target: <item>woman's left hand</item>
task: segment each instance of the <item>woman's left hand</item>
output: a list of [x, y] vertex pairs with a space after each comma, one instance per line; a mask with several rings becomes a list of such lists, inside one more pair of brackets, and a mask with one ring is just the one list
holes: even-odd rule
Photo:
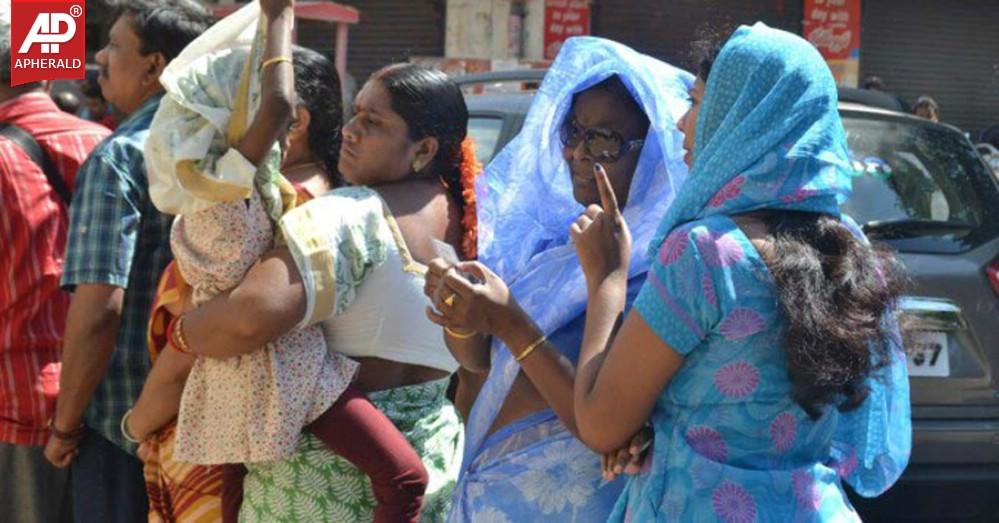
[[601, 205], [590, 205], [570, 228], [570, 235], [575, 246], [580, 263], [589, 284], [595, 285], [612, 276], [619, 275], [626, 279], [631, 252], [631, 239], [630, 232], [618, 205], [617, 199], [606, 173], [602, 166], [595, 164], [594, 173], [601, 200]]
[[[462, 331], [472, 331], [501, 337], [512, 329], [520, 328], [524, 313], [513, 297], [504, 281], [487, 267], [478, 262], [463, 262], [448, 268], [439, 278], [436, 287], [430, 296], [437, 311], [427, 309], [428, 317], [437, 324]], [[470, 275], [480, 281], [473, 283], [463, 274]]]
[[648, 456], [648, 450], [653, 441], [654, 435], [652, 430], [648, 427], [643, 427], [639, 432], [635, 434], [626, 446], [616, 451], [601, 455], [602, 475], [605, 480], [611, 481], [621, 474], [635, 475], [641, 471], [644, 462]]

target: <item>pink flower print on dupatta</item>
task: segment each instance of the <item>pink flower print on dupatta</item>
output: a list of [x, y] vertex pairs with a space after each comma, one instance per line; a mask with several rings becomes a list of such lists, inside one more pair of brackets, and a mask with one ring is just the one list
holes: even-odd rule
[[710, 276], [708, 273], [702, 273], [701, 278], [701, 289], [704, 296], [708, 303], [712, 306], [717, 306], [718, 301], [715, 288]]
[[779, 452], [784, 452], [791, 448], [795, 439], [797, 430], [797, 424], [793, 415], [789, 413], [785, 412], [776, 417], [770, 426], [770, 432], [771, 440], [775, 449]]
[[734, 199], [741, 194], [741, 189], [746, 180], [745, 176], [740, 175], [734, 178], [723, 186], [711, 199], [708, 205], [711, 207], [720, 207], [727, 201]]
[[682, 255], [686, 248], [688, 240], [688, 231], [685, 229], [677, 229], [670, 233], [660, 248], [659, 255], [659, 262], [664, 265], [669, 265], [677, 261]]
[[715, 385], [725, 396], [733, 398], [743, 398], [753, 393], [756, 389], [759, 383], [759, 371], [751, 364], [744, 362], [737, 362], [725, 366], [716, 371], [714, 377]]
[[765, 326], [765, 322], [760, 314], [751, 309], [742, 307], [734, 310], [726, 316], [719, 325], [719, 330], [726, 340], [733, 341], [742, 339], [753, 335], [763, 330]]
[[858, 457], [855, 449], [850, 448], [849, 453], [844, 461], [837, 462], [834, 467], [840, 477], [844, 478], [852, 474], [858, 464]]
[[784, 203], [793, 203], [805, 200], [819, 193], [814, 190], [804, 188], [800, 188], [792, 193], [781, 197], [781, 201]]
[[714, 267], [727, 267], [736, 263], [742, 259], [744, 255], [743, 249], [738, 242], [733, 236], [728, 234], [706, 233], [697, 236], [698, 246], [707, 265]]
[[792, 488], [797, 502], [800, 507], [809, 511], [813, 512], [818, 510], [821, 501], [820, 494], [816, 488], [815, 483], [811, 475], [806, 472], [798, 470], [792, 474]]
[[724, 462], [727, 457], [727, 446], [723, 437], [719, 432], [707, 426], [699, 425], [688, 429], [686, 435], [686, 442], [699, 454], [708, 459], [719, 462]]
[[712, 496], [712, 504], [714, 511], [719, 518], [726, 523], [751, 523], [755, 521], [757, 512], [754, 500], [748, 491], [742, 486], [732, 482], [725, 482], [714, 490]]

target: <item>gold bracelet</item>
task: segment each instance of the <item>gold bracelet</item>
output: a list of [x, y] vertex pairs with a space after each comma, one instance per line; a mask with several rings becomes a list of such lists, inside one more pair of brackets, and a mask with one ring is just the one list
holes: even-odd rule
[[277, 56], [266, 60], [261, 63], [259, 70], [263, 71], [266, 67], [280, 63], [286, 62], [290, 64], [294, 64], [292, 58], [287, 56]]
[[459, 332], [454, 330], [449, 327], [445, 326], [444, 329], [445, 333], [457, 339], [468, 339], [476, 336], [479, 333], [475, 331], [470, 331], [469, 333], [465, 333]]
[[522, 350], [520, 354], [515, 357], [515, 361], [520, 362], [526, 358], [539, 347], [544, 344], [547, 340], [547, 336], [542, 335], [542, 336]]

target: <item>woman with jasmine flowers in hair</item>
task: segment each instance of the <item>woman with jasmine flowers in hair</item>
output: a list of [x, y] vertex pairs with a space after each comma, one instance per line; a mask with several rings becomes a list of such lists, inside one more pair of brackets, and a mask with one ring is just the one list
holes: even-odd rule
[[[452, 264], [439, 259], [431, 263], [426, 289], [439, 313], [428, 309], [429, 318], [445, 327], [444, 338], [465, 372], [486, 378], [468, 416], [462, 468], [449, 516], [451, 522], [605, 521], [624, 483], [602, 474], [601, 457], [579, 442], [572, 406], [573, 373], [583, 333], [586, 292], [585, 282], [568, 235], [568, 227], [583, 208], [600, 201], [593, 171], [603, 168], [622, 197], [624, 212], [634, 224], [637, 242], [648, 242], [686, 173], [682, 158], [681, 135], [674, 126], [687, 107], [686, 92], [694, 79], [691, 75], [617, 43], [600, 38], [584, 37], [568, 39], [541, 84], [520, 134], [490, 163], [477, 185], [479, 208], [479, 262]], [[638, 258], [627, 271], [632, 298], [643, 281], [649, 264]], [[468, 273], [479, 281], [474, 283], [461, 273]]]
[[[587, 279], [590, 299], [574, 397], [576, 419], [582, 439], [598, 451], [617, 448], [648, 420], [655, 429], [655, 444], [647, 470], [631, 478], [611, 519], [617, 521], [860, 521], [843, 491], [842, 480], [864, 496], [876, 496], [892, 485], [907, 465], [911, 443], [907, 367], [892, 309], [903, 282], [895, 256], [871, 246], [854, 222], [838, 210], [851, 191], [849, 155], [837, 107], [837, 89], [826, 64], [812, 45], [794, 35], [758, 24], [738, 29], [721, 49], [702, 58], [690, 110], [680, 122], [691, 170], [647, 251], [652, 267], [631, 311], [627, 311], [627, 268], [632, 262], [628, 215], [620, 213], [613, 186], [599, 176], [602, 204], [579, 216], [571, 232]], [[645, 248], [640, 246], [636, 258], [647, 258]]]

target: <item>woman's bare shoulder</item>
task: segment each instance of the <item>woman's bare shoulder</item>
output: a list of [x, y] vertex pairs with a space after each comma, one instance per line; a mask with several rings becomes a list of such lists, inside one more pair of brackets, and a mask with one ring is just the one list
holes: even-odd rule
[[388, 207], [414, 259], [424, 265], [437, 256], [430, 239], [442, 240], [453, 244], [460, 243], [460, 216], [450, 203], [447, 193], [439, 183], [412, 182], [386, 185], [376, 189]]

